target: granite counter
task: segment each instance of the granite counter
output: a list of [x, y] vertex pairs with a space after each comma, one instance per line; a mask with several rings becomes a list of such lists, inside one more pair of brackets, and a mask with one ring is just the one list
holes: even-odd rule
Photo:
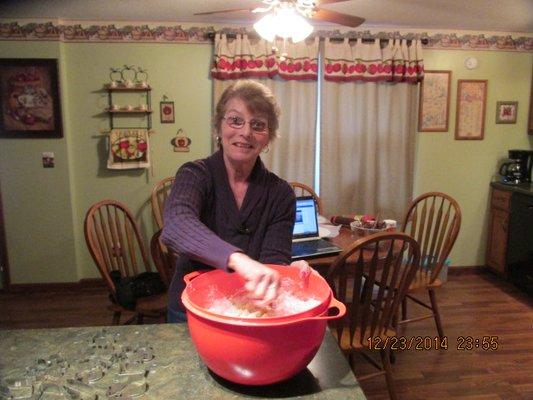
[[277, 384], [256, 387], [233, 384], [211, 373], [200, 359], [190, 338], [186, 323], [154, 325], [0, 331], [0, 398], [59, 399], [196, 399], [234, 399], [255, 397], [266, 398], [302, 399], [361, 400], [366, 398], [330, 332], [326, 332], [324, 340], [316, 356], [306, 369], [293, 378]]

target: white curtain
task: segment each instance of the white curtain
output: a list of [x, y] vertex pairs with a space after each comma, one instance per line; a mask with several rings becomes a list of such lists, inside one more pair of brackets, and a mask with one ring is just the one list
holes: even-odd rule
[[271, 53], [272, 44], [262, 40], [250, 41], [246, 35], [239, 35], [235, 40], [229, 40], [222, 34], [215, 39], [215, 61], [212, 71], [214, 94], [214, 107], [223, 91], [237, 79], [253, 79], [262, 83], [271, 89], [279, 104], [282, 112], [280, 119], [279, 137], [270, 144], [270, 151], [262, 154], [261, 158], [269, 170], [288, 181], [298, 181], [313, 187], [313, 179], [315, 159], [315, 139], [317, 108], [317, 86], [318, 38], [310, 43], [300, 43], [294, 44], [280, 41], [275, 44], [280, 51]]
[[[361, 42], [350, 44], [346, 41], [340, 44], [327, 42], [325, 51], [326, 79], [322, 86], [321, 163], [321, 197], [325, 208], [339, 214], [379, 214], [381, 218], [400, 220], [412, 196], [415, 146], [417, 99], [417, 85], [397, 82], [416, 82], [420, 78], [406, 79], [395, 78], [391, 71], [404, 72], [394, 66], [394, 47], [381, 50], [378, 43], [366, 45]], [[329, 68], [330, 73], [338, 75], [328, 80], [328, 65], [335, 65], [336, 59], [352, 60], [353, 68]], [[415, 54], [403, 44], [396, 47], [404, 55], [409, 66], [409, 54]], [[339, 77], [343, 72], [347, 74], [360, 72], [369, 74], [368, 78], [360, 76], [356, 78]], [[371, 67], [367, 64], [390, 65], [391, 68]], [[416, 77], [418, 68], [412, 69]], [[419, 73], [423, 73], [422, 62]]]

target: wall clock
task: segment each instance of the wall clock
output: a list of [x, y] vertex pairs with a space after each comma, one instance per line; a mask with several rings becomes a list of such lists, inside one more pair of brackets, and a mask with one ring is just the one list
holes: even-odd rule
[[467, 57], [464, 62], [466, 68], [472, 70], [470, 69], [475, 69], [478, 65], [478, 60], [474, 57]]

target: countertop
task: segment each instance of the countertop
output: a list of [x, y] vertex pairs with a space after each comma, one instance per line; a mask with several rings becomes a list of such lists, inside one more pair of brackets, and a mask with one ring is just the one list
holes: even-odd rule
[[501, 190], [510, 191], [525, 194], [529, 196], [533, 196], [533, 184], [531, 183], [524, 183], [516, 185], [505, 184], [501, 182], [497, 181], [493, 181], [490, 185], [494, 188]]
[[187, 324], [152, 325], [0, 331], [0, 396], [37, 399], [43, 392], [55, 398], [90, 399], [127, 399], [142, 395], [137, 399], [232, 399], [256, 397], [265, 398], [303, 399], [362, 400], [366, 398], [330, 332], [326, 332], [324, 340], [316, 356], [306, 369], [293, 378], [277, 384], [256, 387], [233, 384], [211, 373], [200, 359], [190, 338]]

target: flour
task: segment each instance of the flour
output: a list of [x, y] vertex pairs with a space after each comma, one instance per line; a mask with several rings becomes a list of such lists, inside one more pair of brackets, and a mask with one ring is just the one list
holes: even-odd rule
[[320, 301], [312, 297], [305, 298], [301, 293], [298, 297], [294, 292], [301, 292], [298, 287], [290, 278], [283, 278], [281, 284], [278, 296], [269, 306], [263, 307], [257, 306], [249, 297], [246, 291], [243, 289], [237, 292], [228, 298], [211, 298], [211, 305], [207, 308], [210, 312], [225, 316], [244, 318], [268, 318], [289, 316], [307, 311], [319, 305]]

